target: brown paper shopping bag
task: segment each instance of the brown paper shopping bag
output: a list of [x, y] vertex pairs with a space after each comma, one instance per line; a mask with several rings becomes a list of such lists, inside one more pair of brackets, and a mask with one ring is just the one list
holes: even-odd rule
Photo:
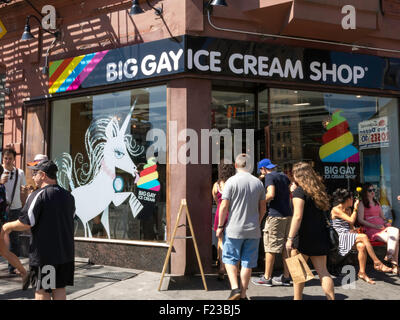
[[313, 279], [315, 277], [314, 276], [309, 267], [303, 256], [300, 253], [296, 255], [285, 259], [287, 266], [291, 276], [294, 283], [302, 283]]

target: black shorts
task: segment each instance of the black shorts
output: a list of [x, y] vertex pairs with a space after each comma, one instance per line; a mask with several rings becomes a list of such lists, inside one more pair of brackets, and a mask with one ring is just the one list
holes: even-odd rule
[[[73, 286], [74, 282], [74, 261], [68, 263], [56, 265], [30, 266], [31, 278], [31, 284], [35, 291], [38, 291], [42, 289], [51, 294], [52, 289], [57, 289], [64, 288], [67, 286]], [[55, 275], [55, 279], [52, 279], [53, 275]]]

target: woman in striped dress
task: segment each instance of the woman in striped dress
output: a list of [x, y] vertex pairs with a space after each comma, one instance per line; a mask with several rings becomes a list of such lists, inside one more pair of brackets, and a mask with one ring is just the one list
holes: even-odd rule
[[357, 233], [354, 229], [354, 224], [357, 218], [357, 213], [359, 202], [357, 199], [354, 204], [354, 208], [351, 214], [346, 212], [351, 212], [353, 205], [353, 198], [351, 193], [345, 189], [337, 189], [333, 194], [333, 207], [331, 211], [332, 224], [339, 236], [339, 254], [344, 256], [356, 246], [358, 253], [359, 269], [358, 278], [363, 280], [371, 284], [375, 284], [375, 282], [367, 276], [365, 270], [367, 259], [367, 252], [375, 264], [373, 269], [384, 272], [390, 272], [393, 270], [386, 266], [378, 259], [368, 238], [365, 234]]

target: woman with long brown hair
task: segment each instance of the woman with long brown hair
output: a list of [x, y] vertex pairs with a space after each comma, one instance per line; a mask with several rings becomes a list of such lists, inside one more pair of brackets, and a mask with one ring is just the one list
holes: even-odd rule
[[[286, 247], [289, 252], [293, 249], [293, 239], [298, 233], [298, 250], [304, 257], [306, 261], [311, 258], [313, 265], [319, 276], [322, 287], [326, 295], [328, 300], [334, 300], [334, 283], [327, 269], [327, 255], [329, 251], [329, 235], [326, 226], [326, 217], [324, 212], [330, 210], [330, 202], [322, 179], [313, 169], [310, 164], [304, 162], [300, 162], [293, 165], [293, 177], [297, 187], [293, 192], [293, 216]], [[304, 288], [304, 283], [294, 284], [294, 300], [301, 300]]]

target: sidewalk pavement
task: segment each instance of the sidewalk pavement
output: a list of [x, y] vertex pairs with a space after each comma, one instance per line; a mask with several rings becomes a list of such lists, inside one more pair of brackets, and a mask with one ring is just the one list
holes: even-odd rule
[[[230, 293], [230, 288], [228, 279], [218, 282], [216, 274], [205, 275], [208, 291], [204, 290], [201, 276], [181, 276], [165, 275], [161, 291], [157, 291], [161, 277], [161, 273], [99, 265], [91, 265], [85, 262], [75, 262], [75, 285], [67, 288], [67, 300], [226, 300]], [[370, 285], [360, 279], [349, 283], [356, 287], [347, 289], [341, 285], [343, 280], [349, 284], [346, 277], [333, 277], [335, 285], [335, 295], [337, 300], [399, 300], [400, 276], [380, 273], [369, 267], [366, 272], [376, 281], [376, 285]], [[21, 278], [17, 276], [8, 276], [7, 263], [4, 259], [0, 257], [0, 300], [34, 300], [34, 292], [32, 288], [26, 291], [21, 291]], [[257, 286], [250, 282], [247, 296], [251, 300], [293, 300], [293, 287], [271, 287]], [[304, 292], [304, 300], [326, 300], [316, 272], [313, 270], [316, 279], [307, 282]], [[27, 269], [28, 259], [22, 257], [22, 262]], [[253, 273], [253, 277], [258, 277], [261, 273]]]

